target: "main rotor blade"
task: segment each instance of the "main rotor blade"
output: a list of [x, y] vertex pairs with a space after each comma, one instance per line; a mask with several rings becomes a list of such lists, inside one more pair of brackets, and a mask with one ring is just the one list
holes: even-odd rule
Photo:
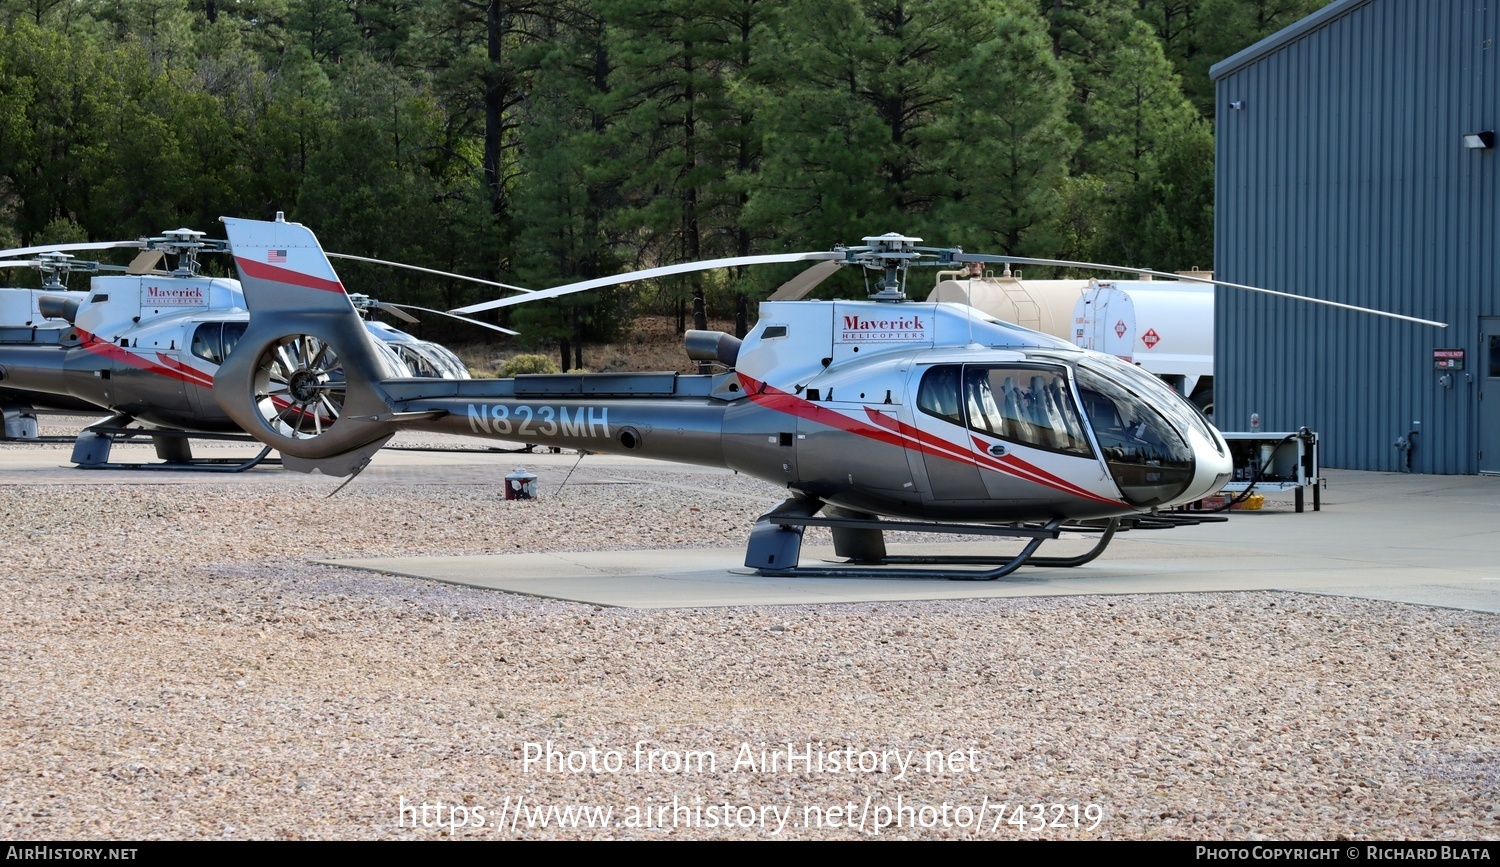
[[416, 317], [402, 310], [400, 305], [388, 302], [376, 302], [372, 305], [377, 309], [381, 309], [409, 324], [420, 324], [420, 320]]
[[142, 275], [149, 274], [164, 257], [164, 252], [160, 250], [148, 250], [143, 251], [134, 258], [128, 266], [126, 273], [132, 275]]
[[953, 257], [954, 262], [984, 262], [1010, 264], [1074, 267], [1163, 277], [1176, 280], [1209, 284], [1281, 297], [1442, 328], [1449, 327], [1446, 323], [1349, 304], [1208, 278], [1162, 272], [1152, 270], [1074, 261], [980, 254], [957, 253]]
[[789, 301], [800, 300], [840, 268], [841, 262], [829, 260], [818, 263], [806, 269], [779, 287], [768, 299], [772, 301]]
[[[92, 261], [78, 260], [70, 260], [55, 269], [60, 272], [75, 272], [86, 273], [98, 271], [127, 272], [126, 266], [108, 265]], [[45, 266], [57, 264], [35, 259], [9, 260], [0, 261], [0, 268], [31, 267], [40, 270]], [[144, 272], [163, 275], [167, 272]]]
[[614, 276], [594, 279], [538, 291], [529, 294], [484, 302], [453, 310], [457, 314], [474, 313], [515, 304], [551, 298], [591, 289], [643, 280], [713, 269], [749, 265], [821, 260], [843, 260], [846, 254], [842, 251], [823, 251], [817, 252], [761, 255], [718, 259], [653, 268]]
[[[402, 304], [398, 305], [390, 302], [380, 302], [378, 306], [383, 308], [390, 307], [399, 307], [417, 310], [447, 317], [489, 329], [515, 337], [519, 332], [451, 312], [411, 305]], [[418, 321], [413, 317], [412, 322]]]
[[489, 286], [527, 293], [537, 291], [522, 287], [431, 269], [390, 261], [377, 259], [349, 254], [342, 254], [324, 251], [329, 258], [339, 258], [400, 268], [441, 276], [463, 280]]
[[138, 248], [145, 248], [146, 242], [142, 240], [126, 241], [73, 243], [46, 245], [0, 250], [0, 258], [9, 258], [17, 256], [25, 256], [49, 252], [65, 252], [75, 250], [98, 250], [133, 247]]

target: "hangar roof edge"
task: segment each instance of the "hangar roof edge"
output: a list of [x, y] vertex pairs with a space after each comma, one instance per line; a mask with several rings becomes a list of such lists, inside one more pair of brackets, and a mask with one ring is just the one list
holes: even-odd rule
[[1374, 0], [1336, 0], [1330, 4], [1210, 67], [1209, 73], [1211, 80], [1216, 81], [1241, 69], [1276, 51], [1307, 34], [1356, 9]]

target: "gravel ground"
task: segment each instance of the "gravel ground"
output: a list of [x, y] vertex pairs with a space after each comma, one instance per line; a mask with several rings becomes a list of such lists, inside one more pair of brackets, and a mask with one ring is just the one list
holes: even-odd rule
[[[530, 503], [505, 502], [483, 486], [388, 486], [358, 482], [330, 500], [328, 479], [284, 476], [276, 482], [1, 487], [0, 674], [0, 836], [13, 839], [300, 838], [828, 838], [1497, 840], [1500, 826], [1500, 617], [1357, 600], [1256, 593], [652, 611], [605, 609], [318, 566], [315, 557], [738, 545], [773, 491], [746, 478], [699, 473], [684, 483], [723, 491], [720, 504], [685, 496], [679, 473], [631, 473], [651, 484], [607, 484], [584, 468], [561, 494]], [[562, 827], [560, 808], [611, 809], [570, 818], [608, 827]]]

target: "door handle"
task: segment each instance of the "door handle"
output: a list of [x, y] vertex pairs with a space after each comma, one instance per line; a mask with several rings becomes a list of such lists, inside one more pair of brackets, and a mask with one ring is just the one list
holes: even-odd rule
[[1004, 456], [1007, 452], [1006, 446], [997, 443], [990, 446], [988, 449], [989, 454], [997, 457]]

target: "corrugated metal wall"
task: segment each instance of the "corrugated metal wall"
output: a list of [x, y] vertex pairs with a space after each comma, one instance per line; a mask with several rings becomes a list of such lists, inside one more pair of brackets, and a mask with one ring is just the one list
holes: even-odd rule
[[[1282, 46], [1217, 69], [1217, 163], [1215, 270], [1222, 279], [1446, 321], [1445, 330], [1220, 288], [1216, 329], [1216, 421], [1223, 430], [1248, 430], [1250, 413], [1259, 412], [1263, 430], [1293, 430], [1304, 424], [1321, 433], [1323, 465], [1381, 471], [1400, 467], [1394, 440], [1421, 422], [1413, 470], [1431, 473], [1477, 472], [1477, 394], [1482, 371], [1478, 317], [1500, 314], [1497, 163], [1500, 152], [1465, 149], [1462, 134], [1500, 128], [1495, 0], [1370, 0], [1345, 3], [1344, 11]], [[1432, 349], [1466, 348], [1471, 385], [1461, 373], [1451, 391], [1438, 388]]]

